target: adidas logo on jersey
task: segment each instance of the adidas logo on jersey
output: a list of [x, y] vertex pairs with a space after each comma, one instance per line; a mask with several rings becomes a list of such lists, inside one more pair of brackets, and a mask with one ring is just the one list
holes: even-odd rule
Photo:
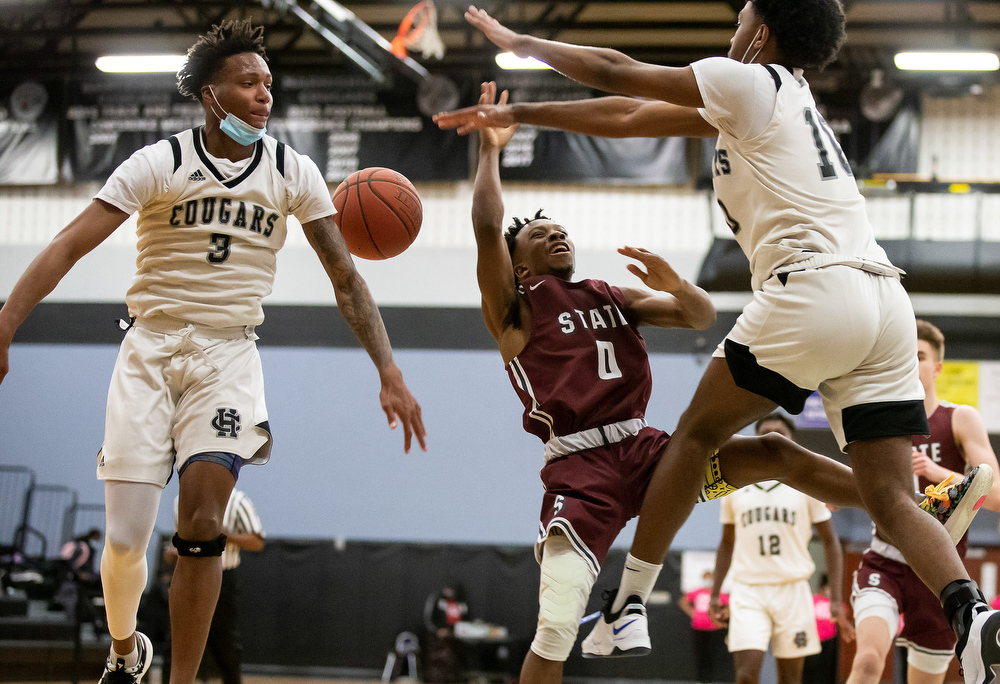
[[207, 180], [206, 176], [202, 173], [200, 169], [198, 169], [189, 176], [188, 179], [190, 181], [203, 181]]

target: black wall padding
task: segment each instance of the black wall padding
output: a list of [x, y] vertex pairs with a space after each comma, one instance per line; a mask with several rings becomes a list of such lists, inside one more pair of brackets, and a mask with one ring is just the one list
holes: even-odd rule
[[[908, 273], [903, 282], [907, 292], [951, 294], [1000, 294], [1000, 242], [982, 241], [928, 241], [908, 240], [880, 240], [879, 244], [884, 248], [891, 262]], [[747, 259], [735, 240], [726, 238], [714, 238], [700, 270], [696, 284], [710, 291], [733, 292], [750, 290], [750, 273]]]
[[697, 285], [709, 291], [723, 292], [751, 291], [751, 275], [749, 267], [749, 262], [736, 240], [728, 238], [721, 238], [715, 237], [704, 260], [697, 279]]
[[[275, 666], [381, 670], [398, 633], [407, 630], [422, 634], [424, 604], [428, 596], [447, 584], [462, 586], [470, 609], [469, 618], [507, 626], [513, 641], [508, 669], [515, 675], [534, 634], [538, 605], [539, 570], [530, 546], [506, 546], [349, 542], [339, 551], [330, 540], [269, 540], [260, 554], [243, 553], [241, 620], [245, 663]], [[565, 670], [566, 675], [690, 680], [694, 678], [689, 620], [675, 605], [679, 592], [680, 554], [670, 554], [656, 587], [671, 594], [670, 605], [650, 605], [649, 614], [654, 651], [649, 657], [598, 661], [581, 659], [578, 645], [591, 626], [585, 624]], [[601, 589], [617, 587], [626, 551], [612, 550], [586, 613], [597, 611], [601, 602]]]

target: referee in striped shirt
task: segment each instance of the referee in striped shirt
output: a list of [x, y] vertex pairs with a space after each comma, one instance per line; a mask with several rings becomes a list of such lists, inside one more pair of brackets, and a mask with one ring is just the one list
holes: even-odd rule
[[[223, 684], [241, 684], [241, 657], [242, 649], [238, 627], [238, 608], [240, 589], [237, 569], [240, 563], [240, 550], [257, 552], [263, 549], [265, 536], [262, 525], [251, 500], [243, 491], [233, 488], [224, 516], [223, 527], [228, 539], [222, 557], [222, 581], [219, 598], [211, 624], [205, 651], [212, 654], [221, 671]], [[168, 652], [164, 660], [162, 681], [169, 682], [170, 665]], [[178, 515], [178, 498], [174, 500], [175, 528]]]

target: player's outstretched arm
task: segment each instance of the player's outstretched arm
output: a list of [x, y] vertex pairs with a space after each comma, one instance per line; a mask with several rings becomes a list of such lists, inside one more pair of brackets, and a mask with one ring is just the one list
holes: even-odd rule
[[958, 405], [952, 415], [952, 427], [955, 440], [969, 468], [986, 463], [993, 469], [994, 477], [992, 487], [983, 505], [991, 511], [1000, 511], [1000, 468], [988, 437], [988, 433], [980, 413], [975, 407], [967, 405]]
[[638, 288], [622, 288], [629, 308], [638, 315], [641, 324], [670, 328], [706, 329], [716, 322], [716, 312], [709, 296], [703, 289], [681, 278], [663, 258], [644, 249], [625, 246], [617, 251], [621, 254], [637, 260], [645, 270], [636, 264], [628, 264], [628, 270], [641, 279], [648, 288], [668, 294], [662, 295]]
[[302, 225], [304, 233], [319, 257], [333, 285], [339, 309], [354, 333], [371, 358], [379, 373], [381, 383], [380, 402], [388, 418], [390, 428], [394, 430], [398, 423], [402, 423], [404, 434], [404, 452], [409, 452], [412, 437], [415, 436], [422, 449], [426, 451], [425, 437], [426, 433], [422, 422], [421, 409], [403, 380], [401, 371], [395, 364], [390, 343], [379, 311], [362, 276], [357, 272], [352, 257], [331, 215]]
[[642, 137], [715, 137], [719, 132], [701, 116], [697, 109], [657, 101], [613, 96], [561, 102], [520, 103], [509, 105], [484, 103], [450, 112], [436, 114], [432, 119], [443, 129], [455, 128], [461, 136], [478, 129], [525, 124], [554, 128], [588, 135], [613, 138]]
[[38, 303], [51, 292], [75, 263], [111, 235], [128, 217], [125, 212], [101, 200], [96, 199], [55, 237], [32, 262], [15, 285], [9, 297], [0, 311], [0, 384], [9, 370], [9, 348], [15, 332]]
[[831, 618], [838, 623], [842, 637], [849, 642], [854, 640], [854, 629], [848, 620], [843, 610], [843, 551], [838, 537], [830, 519], [814, 523], [815, 528], [823, 544], [826, 567], [830, 590], [830, 604]]
[[713, 574], [709, 611], [709, 616], [714, 625], [720, 628], [728, 626], [729, 617], [728, 612], [728, 607], [723, 605], [721, 601], [721, 587], [730, 569], [735, 542], [735, 524], [725, 523], [722, 527], [722, 533], [720, 543], [716, 553], [716, 562]]
[[612, 49], [572, 45], [515, 33], [498, 22], [485, 11], [470, 5], [465, 15], [468, 22], [483, 32], [488, 39], [502, 49], [510, 51], [521, 57], [533, 57], [546, 63], [559, 72], [581, 83], [607, 92], [652, 98], [688, 107], [703, 107], [703, 102], [692, 67], [675, 68], [648, 64], [640, 62]]
[[[482, 298], [482, 310], [487, 327], [498, 344], [505, 361], [509, 361], [524, 345], [511, 338], [516, 337], [519, 308], [514, 272], [509, 250], [503, 235], [503, 221], [504, 209], [499, 172], [499, 159], [501, 151], [511, 139], [518, 126], [514, 125], [505, 127], [489, 127], [480, 131], [480, 152], [473, 194], [472, 219], [477, 246], [477, 276]], [[496, 101], [496, 84], [492, 82], [482, 83], [480, 103], [491, 104]], [[508, 92], [503, 90], [499, 99], [501, 105], [506, 103]]]

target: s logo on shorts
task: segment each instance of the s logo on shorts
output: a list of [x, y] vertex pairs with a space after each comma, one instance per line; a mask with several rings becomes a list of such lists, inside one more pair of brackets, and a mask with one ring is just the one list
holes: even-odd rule
[[237, 410], [232, 408], [218, 408], [215, 416], [212, 421], [212, 426], [216, 431], [218, 437], [224, 437], [233, 439], [237, 439], [241, 426], [241, 419]]
[[564, 505], [564, 495], [557, 495], [555, 499], [554, 506], [554, 515], [557, 515], [562, 509]]
[[880, 582], [880, 573], [871, 573], [868, 578], [868, 586], [879, 586]]

